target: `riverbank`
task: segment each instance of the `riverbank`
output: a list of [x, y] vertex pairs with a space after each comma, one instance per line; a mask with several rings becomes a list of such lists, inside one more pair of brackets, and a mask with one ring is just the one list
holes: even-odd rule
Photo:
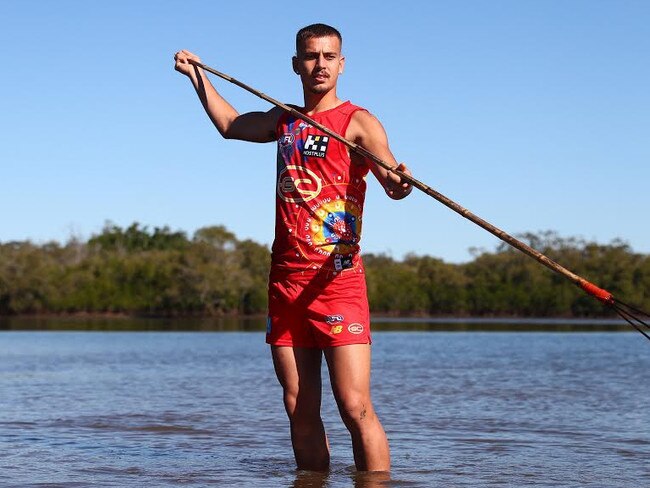
[[[266, 330], [266, 317], [258, 315], [254, 316], [196, 317], [187, 318], [137, 317], [125, 315], [75, 315], [52, 315], [0, 317], [0, 330], [107, 331], [164, 331], [231, 332], [239, 331], [250, 332], [262, 332]], [[398, 317], [372, 316], [371, 321], [373, 331], [481, 331], [485, 332], [494, 331], [555, 331], [559, 332], [594, 331], [627, 331], [632, 329], [622, 320], [610, 318], [589, 319], [581, 318], [542, 318], [484, 317]]]

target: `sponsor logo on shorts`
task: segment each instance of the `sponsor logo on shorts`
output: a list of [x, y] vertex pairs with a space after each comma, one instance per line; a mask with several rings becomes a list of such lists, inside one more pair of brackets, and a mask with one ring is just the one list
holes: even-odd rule
[[343, 315], [338, 314], [334, 314], [336, 315], [327, 315], [325, 319], [326, 323], [330, 325], [342, 322], [344, 319]]
[[358, 335], [362, 333], [363, 333], [364, 329], [363, 325], [359, 323], [352, 323], [347, 328], [350, 333]]
[[266, 333], [269, 334], [271, 333], [272, 323], [270, 315], [269, 317], [268, 315], [267, 320]]
[[343, 326], [341, 325], [337, 325], [339, 326], [332, 326], [330, 332], [330, 334], [336, 335], [341, 333], [343, 329]]

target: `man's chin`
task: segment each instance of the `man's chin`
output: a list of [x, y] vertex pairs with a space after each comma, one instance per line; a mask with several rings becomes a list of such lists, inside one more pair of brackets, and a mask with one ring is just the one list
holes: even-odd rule
[[318, 84], [320, 85], [311, 86], [309, 87], [309, 91], [314, 94], [322, 94], [328, 92], [331, 88], [323, 84]]

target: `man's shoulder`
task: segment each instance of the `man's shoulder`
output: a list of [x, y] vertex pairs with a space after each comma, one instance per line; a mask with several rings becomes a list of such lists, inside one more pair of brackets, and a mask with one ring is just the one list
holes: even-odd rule
[[377, 120], [376, 116], [374, 116], [371, 112], [364, 108], [359, 106], [353, 106], [354, 110], [352, 112], [352, 117], [355, 121], [363, 123], [368, 121]]
[[342, 112], [349, 114], [354, 115], [360, 112], [368, 113], [367, 109], [361, 106], [355, 104], [348, 100], [340, 104], [336, 109]]
[[381, 123], [379, 122], [378, 118], [366, 109], [361, 108], [353, 112], [348, 127], [347, 134], [350, 138], [355, 139], [361, 137], [366, 134], [374, 131], [381, 127]]

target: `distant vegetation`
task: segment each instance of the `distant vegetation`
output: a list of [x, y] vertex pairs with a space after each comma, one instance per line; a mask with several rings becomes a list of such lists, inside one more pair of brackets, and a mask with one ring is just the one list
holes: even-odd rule
[[[185, 232], [172, 231], [167, 227], [150, 230], [135, 223], [126, 229], [108, 223], [101, 233], [84, 242], [72, 239], [64, 245], [55, 242], [39, 245], [28, 242], [0, 242], [0, 315], [55, 313], [117, 313], [172, 316], [182, 315], [264, 314], [267, 306], [266, 287], [270, 258], [269, 248], [250, 240], [241, 240], [222, 226], [201, 228], [190, 239]], [[541, 265], [504, 244], [492, 252], [476, 252], [472, 262], [452, 265], [434, 257], [410, 255], [400, 261], [384, 255], [364, 254], [371, 308], [376, 314], [453, 316], [591, 317], [608, 315], [601, 304]], [[650, 309], [650, 256], [635, 253], [623, 242], [617, 241], [604, 245], [573, 238], [562, 238], [552, 232], [519, 236], [524, 241], [576, 273], [632, 303]]]

